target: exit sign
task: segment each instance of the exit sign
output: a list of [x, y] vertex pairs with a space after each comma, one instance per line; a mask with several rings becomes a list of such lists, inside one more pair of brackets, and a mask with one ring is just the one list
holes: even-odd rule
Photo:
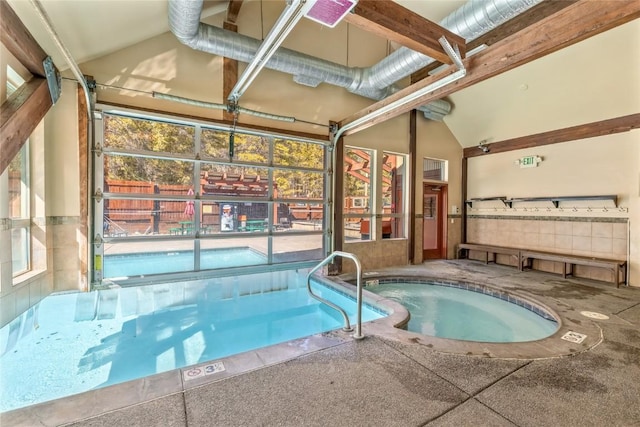
[[542, 160], [542, 158], [536, 155], [531, 155], [533, 156], [528, 156], [522, 157], [514, 162], [518, 165], [522, 168], [530, 168], [537, 167], [538, 165]]

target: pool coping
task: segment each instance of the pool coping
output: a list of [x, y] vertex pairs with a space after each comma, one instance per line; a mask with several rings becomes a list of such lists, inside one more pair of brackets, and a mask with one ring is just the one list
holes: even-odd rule
[[[597, 323], [581, 315], [572, 308], [548, 298], [542, 302], [538, 296], [524, 292], [501, 288], [497, 285], [479, 280], [454, 280], [437, 275], [403, 272], [395, 275], [392, 271], [366, 273], [366, 281], [396, 279], [411, 281], [415, 280], [454, 283], [471, 286], [489, 289], [489, 293], [508, 294], [543, 309], [554, 317], [559, 324], [556, 332], [546, 338], [534, 341], [510, 343], [495, 343], [455, 340], [424, 335], [403, 329], [409, 321], [409, 312], [400, 304], [368, 291], [363, 286], [363, 301], [388, 312], [389, 316], [363, 324], [363, 333], [407, 344], [422, 345], [439, 352], [472, 356], [507, 359], [522, 359], [529, 360], [562, 357], [578, 354], [600, 344], [603, 340], [603, 331]], [[355, 282], [355, 274], [346, 274], [330, 278], [336, 283], [348, 289], [348, 293], [355, 298], [356, 286], [350, 282]], [[575, 342], [574, 338], [582, 338], [582, 342]]]
[[[330, 331], [178, 369], [9, 411], [0, 413], [0, 422], [15, 426], [55, 426], [85, 420], [103, 414], [200, 387], [219, 381], [349, 342], [353, 340], [352, 333], [338, 329]], [[466, 283], [490, 288], [500, 292], [507, 292], [524, 300], [534, 302], [554, 315], [559, 321], [559, 330], [549, 337], [538, 341], [518, 343], [486, 343], [454, 340], [427, 336], [402, 329], [409, 321], [409, 311], [400, 304], [363, 289], [363, 302], [386, 313], [386, 317], [362, 323], [362, 331], [365, 336], [374, 336], [411, 345], [425, 346], [433, 351], [479, 357], [528, 360], [563, 357], [577, 354], [598, 345], [603, 339], [601, 328], [595, 322], [583, 317], [571, 308], [549, 299], [542, 303], [537, 296], [500, 288], [481, 281], [456, 280], [457, 283]], [[336, 276], [316, 276], [320, 281], [355, 299], [357, 291], [356, 286], [348, 282], [356, 278], [352, 275]], [[397, 274], [388, 271], [381, 273], [367, 273], [366, 280], [393, 278], [411, 280], [415, 279], [441, 281], [447, 279], [437, 275], [413, 274], [405, 272]], [[587, 335], [583, 343], [574, 343], [560, 338], [569, 331]], [[210, 373], [193, 373], [199, 370], [205, 371], [213, 366]], [[224, 370], [215, 369], [220, 361], [224, 366]]]
[[[230, 356], [121, 383], [88, 391], [65, 397], [0, 413], [0, 424], [15, 426], [57, 426], [89, 419], [104, 413], [121, 409], [200, 387], [219, 381], [296, 358], [345, 343], [352, 340], [348, 335], [329, 331]], [[220, 370], [219, 362], [223, 364], [224, 369]], [[206, 369], [213, 366], [208, 374]]]

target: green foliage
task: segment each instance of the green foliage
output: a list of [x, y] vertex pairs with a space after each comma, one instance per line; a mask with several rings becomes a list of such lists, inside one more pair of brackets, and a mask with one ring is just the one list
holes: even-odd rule
[[[193, 153], [195, 129], [189, 126], [107, 115], [104, 124], [104, 139], [105, 147], [125, 151], [179, 154]], [[192, 162], [156, 159], [127, 154], [121, 155], [105, 156], [105, 176], [110, 179], [152, 182], [159, 184], [177, 184], [190, 185], [193, 177], [193, 166]]]
[[[270, 166], [270, 147], [273, 140], [273, 165], [283, 167], [274, 171], [274, 178], [280, 197], [322, 198], [324, 191], [324, 177], [322, 172], [309, 172], [287, 168], [305, 168], [322, 170], [324, 161], [324, 149], [320, 145], [284, 139], [238, 133], [234, 134], [234, 157], [230, 160], [241, 164], [229, 164], [229, 131], [203, 128], [201, 134], [201, 157], [206, 163], [202, 163], [201, 172], [225, 173], [229, 175], [259, 175], [261, 179], [267, 180], [268, 170], [257, 165]], [[105, 147], [119, 151], [119, 154], [105, 155], [105, 178], [112, 179], [172, 184], [191, 185], [193, 178], [193, 161], [159, 159], [151, 156], [165, 154], [190, 156], [195, 150], [195, 127], [126, 117], [106, 115], [104, 123], [104, 135]], [[255, 164], [255, 168], [245, 164]], [[215, 163], [216, 160], [227, 164]]]

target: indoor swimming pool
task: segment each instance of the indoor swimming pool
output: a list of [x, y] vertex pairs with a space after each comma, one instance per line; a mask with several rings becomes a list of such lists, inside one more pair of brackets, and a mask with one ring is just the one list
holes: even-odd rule
[[[194, 251], [173, 251], [145, 252], [111, 255], [105, 255], [103, 278], [115, 279], [145, 275], [189, 271], [194, 270]], [[268, 258], [263, 254], [249, 247], [234, 247], [228, 248], [201, 250], [200, 255], [200, 270], [237, 267], [266, 264]]]
[[[0, 330], [0, 412], [11, 410], [183, 367], [204, 362], [343, 327], [343, 319], [339, 313], [309, 296], [306, 287], [308, 269], [279, 271], [241, 276], [103, 290], [87, 293], [70, 292], [51, 295]], [[313, 282], [314, 292], [344, 308], [354, 323], [356, 316], [355, 300], [340, 290]], [[385, 316], [384, 312], [363, 304], [362, 317], [363, 323]]]
[[367, 282], [367, 290], [388, 299], [400, 303], [409, 311], [411, 316], [406, 330], [425, 335], [460, 340], [493, 343], [525, 342], [538, 340], [548, 337], [558, 330], [558, 322], [546, 309], [539, 305], [504, 292], [478, 285], [458, 283], [423, 281], [418, 279], [407, 280], [399, 279], [382, 279]]

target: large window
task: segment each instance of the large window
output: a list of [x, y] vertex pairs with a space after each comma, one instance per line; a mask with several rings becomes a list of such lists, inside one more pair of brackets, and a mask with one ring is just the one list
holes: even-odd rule
[[[393, 238], [406, 238], [406, 188], [407, 184], [406, 161], [406, 155], [387, 152], [382, 152], [382, 158], [379, 166], [375, 150], [352, 147], [346, 147], [344, 158], [344, 232], [345, 242], [364, 241]], [[379, 189], [379, 196], [376, 196], [376, 189]]]
[[373, 150], [351, 147], [345, 147], [344, 160], [344, 209], [343, 213], [344, 221], [344, 233], [345, 241], [362, 240], [371, 240], [375, 231], [374, 222], [375, 218], [374, 189], [372, 185], [372, 172], [375, 168], [375, 158]]
[[406, 170], [406, 156], [388, 152], [384, 152], [383, 157], [381, 178], [382, 182], [382, 207], [383, 211], [382, 224], [382, 238], [405, 238], [405, 211], [405, 191], [407, 175]]
[[9, 173], [9, 198], [10, 202], [9, 207], [12, 224], [11, 236], [12, 240], [12, 264], [13, 278], [30, 270], [30, 255], [31, 251], [30, 238], [30, 217], [29, 200], [30, 196], [29, 189], [29, 145], [28, 141], [9, 165], [8, 169]]
[[96, 252], [103, 262], [96, 263], [104, 269], [95, 273], [109, 279], [155, 274], [183, 272], [323, 259], [327, 200], [325, 196], [325, 145], [318, 141], [301, 140], [237, 129], [232, 132], [201, 123], [180, 122], [129, 113], [105, 113], [101, 122], [103, 152], [96, 152], [96, 187], [103, 191], [95, 204], [96, 222], [102, 224], [104, 245]]
[[[28, 140], [8, 166], [9, 192], [9, 216], [11, 220], [11, 238], [12, 272], [14, 278], [30, 270], [31, 266], [31, 255], [30, 208], [29, 204], [30, 194], [29, 169], [29, 145]], [[6, 65], [6, 92], [7, 98], [26, 82], [11, 66]]]

